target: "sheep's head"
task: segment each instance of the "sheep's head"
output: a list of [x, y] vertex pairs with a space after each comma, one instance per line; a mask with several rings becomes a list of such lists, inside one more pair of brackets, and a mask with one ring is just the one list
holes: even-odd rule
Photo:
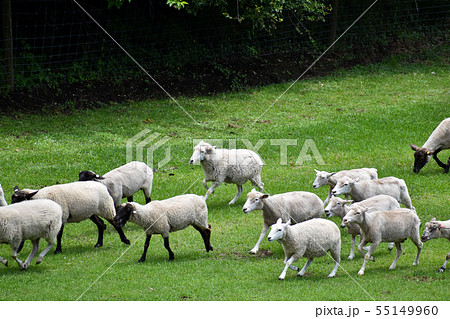
[[190, 159], [190, 164], [194, 164], [201, 161], [205, 160], [206, 154], [208, 154], [212, 153], [216, 146], [213, 146], [203, 141], [201, 141], [198, 145], [194, 147], [194, 151]]
[[269, 197], [269, 194], [264, 194], [255, 190], [256, 189], [252, 189], [252, 191], [247, 194], [247, 200], [244, 205], [243, 208], [243, 212], [246, 213], [256, 210], [261, 210], [263, 207], [263, 200]]
[[313, 183], [313, 188], [317, 189], [318, 188], [320, 187], [328, 184], [328, 178], [335, 174], [335, 172], [329, 173], [325, 171], [319, 171], [315, 169], [314, 170], [316, 173], [316, 178]]
[[335, 186], [332, 190], [332, 195], [336, 196], [350, 193], [351, 189], [351, 187], [354, 183], [358, 182], [359, 179], [353, 179], [348, 177], [344, 177], [340, 179], [339, 179]]
[[90, 171], [80, 171], [79, 174], [79, 181], [93, 181], [100, 180], [104, 179], [104, 177], [95, 173], [96, 172]]
[[348, 225], [350, 223], [357, 223], [362, 222], [365, 217], [365, 215], [369, 209], [370, 208], [364, 207], [354, 207], [356, 208], [351, 208], [348, 212], [344, 217], [342, 221], [344, 225]]
[[291, 224], [290, 219], [287, 223], [283, 223], [281, 218], [279, 218], [276, 223], [271, 226], [271, 229], [268, 236], [268, 241], [273, 241], [282, 239], [284, 235], [285, 230], [287, 227], [287, 226]]
[[131, 203], [125, 203], [121, 205], [114, 218], [114, 222], [120, 227], [124, 227], [126, 223], [129, 219], [131, 215], [131, 214], [136, 213], [136, 210], [135, 206]]
[[326, 215], [326, 217], [338, 216], [342, 218], [345, 214], [345, 205], [354, 201], [350, 200], [345, 200], [338, 197], [336, 197], [332, 196], [328, 204], [325, 208], [324, 211]]
[[440, 237], [441, 228], [443, 227], [439, 221], [436, 221], [436, 218], [432, 218], [429, 222], [425, 224], [425, 228], [421, 238], [422, 241], [425, 242], [431, 239], [438, 238]]
[[11, 204], [12, 204], [20, 202], [27, 200], [29, 200], [35, 195], [38, 193], [38, 190], [34, 190], [26, 189], [21, 190], [16, 186], [14, 187], [14, 192], [12, 195], [12, 199]]
[[413, 172], [418, 174], [420, 170], [430, 161], [431, 157], [434, 153], [433, 151], [428, 150], [425, 148], [420, 148], [413, 144], [410, 144], [411, 149], [414, 151], [414, 156], [415, 158]]

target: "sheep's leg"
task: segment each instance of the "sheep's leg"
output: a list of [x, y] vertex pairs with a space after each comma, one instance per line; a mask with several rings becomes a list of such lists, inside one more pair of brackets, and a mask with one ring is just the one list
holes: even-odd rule
[[360, 243], [358, 246], [358, 249], [360, 253], [364, 256], [366, 255], [366, 252], [364, 252], [364, 246], [369, 242], [367, 241], [363, 238], [361, 238]]
[[306, 272], [307, 269], [313, 260], [313, 258], [308, 258], [306, 263], [303, 267], [298, 274], [298, 276], [303, 276]]
[[330, 250], [331, 256], [335, 262], [335, 265], [332, 271], [328, 276], [330, 278], [335, 276], [339, 266], [340, 260], [340, 243]]
[[[0, 262], [3, 263], [7, 268], [8, 266], [8, 261], [4, 258], [0, 256]], [[445, 271], [445, 266], [444, 269]]]
[[50, 240], [47, 240], [48, 244], [48, 245], [38, 256], [36, 262], [36, 264], [40, 264], [45, 256], [55, 244], [55, 240], [54, 238]]
[[128, 197], [127, 198], [127, 202], [133, 202], [133, 195]]
[[419, 259], [422, 247], [423, 247], [423, 244], [420, 239], [419, 231], [417, 230], [416, 234], [415, 235], [410, 237], [410, 238], [416, 246], [418, 250], [415, 260], [413, 263], [413, 266], [417, 265], [419, 263]]
[[130, 243], [130, 242], [127, 238], [123, 231], [122, 227], [119, 226], [112, 220], [107, 219], [108, 222], [115, 228], [119, 235], [122, 242], [129, 245]]
[[285, 267], [281, 274], [280, 273], [279, 280], [283, 280], [285, 278], [288, 268], [290, 268], [290, 265], [298, 259], [293, 256], [291, 256], [285, 263]]
[[389, 242], [388, 245], [388, 250], [391, 251], [392, 251], [392, 250], [395, 245], [395, 243], [393, 242]]
[[98, 238], [97, 242], [94, 247], [102, 247], [103, 245], [103, 235], [104, 231], [106, 228], [106, 226], [101, 218], [95, 215], [90, 216], [90, 220], [94, 222], [98, 229]]
[[17, 250], [17, 253], [20, 253], [22, 250], [24, 245], [24, 241], [22, 241], [19, 246]]
[[444, 164], [442, 161], [441, 162], [437, 156], [437, 154], [442, 150], [440, 149], [436, 150], [433, 154], [433, 158], [439, 166], [445, 169], [446, 173], [448, 173], [448, 165]]
[[396, 242], [395, 244], [397, 251], [396, 257], [393, 262], [390, 266], [389, 269], [395, 269], [396, 265], [397, 262], [402, 252], [401, 245], [401, 243], [400, 242]]
[[31, 262], [31, 261], [35, 256], [38, 251], [39, 247], [39, 240], [40, 240], [39, 238], [35, 240], [32, 240], [33, 247], [31, 252], [24, 263], [22, 267], [22, 270], [24, 270], [28, 268]]
[[330, 186], [329, 187], [329, 188], [327, 196], [325, 200], [324, 201], [324, 207], [326, 207], [328, 203], [332, 196], [332, 188], [334, 187]]
[[446, 258], [446, 259], [443, 264], [442, 267], [439, 268], [438, 271], [440, 273], [444, 272], [446, 268], [446, 266], [448, 262], [450, 259], [450, 252], [449, 252]]
[[[379, 243], [377, 242], [373, 242], [368, 252], [365, 254], [363, 264], [361, 268], [358, 273], [358, 275], [362, 276], [364, 273], [365, 267], [368, 260], [373, 260], [375, 259], [371, 258], [371, 255], [375, 250]], [[361, 244], [364, 242], [362, 242], [358, 247], [358, 248], [361, 247], [360, 252], [362, 249]]]
[[210, 224], [209, 226], [208, 224], [209, 228], [202, 228], [196, 225], [193, 225], [193, 226], [201, 235], [204, 241], [206, 251], [209, 252], [209, 251], [213, 251], [213, 247], [210, 244], [210, 237], [211, 233]]
[[168, 252], [169, 254], [169, 261], [173, 261], [174, 259], [174, 255], [173, 251], [170, 248], [169, 241], [169, 237], [167, 236], [168, 237], [163, 237], [164, 241], [164, 246]]
[[146, 240], [144, 245], [144, 249], [143, 253], [141, 257], [138, 261], [139, 262], [145, 262], [147, 254], [148, 246], [149, 248], [149, 243], [151, 238], [151, 234], [147, 234], [146, 236]]
[[237, 185], [238, 190], [236, 195], [229, 203], [229, 205], [233, 205], [241, 195], [243, 191], [243, 186], [241, 185]]
[[[146, 204], [150, 202], [151, 202], [151, 196], [150, 198], [151, 192], [151, 187], [147, 188], [142, 188], [142, 192], [143, 191], [146, 202]], [[132, 198], [132, 196], [130, 197]], [[130, 200], [132, 201], [134, 200]]]
[[206, 190], [208, 190], [208, 188], [206, 179], [205, 178], [202, 182], [202, 183]]
[[262, 241], [265, 237], [269, 228], [269, 224], [268, 226], [264, 221], [263, 223], [263, 227], [259, 238], [253, 249], [249, 252], [252, 254], [256, 254], [259, 249], [260, 245]]
[[214, 181], [212, 185], [207, 191], [204, 198], [205, 200], [206, 201], [210, 194], [212, 194], [215, 188], [219, 186], [221, 183], [222, 182]]
[[63, 235], [64, 223], [61, 227], [61, 228], [57, 235], [57, 246], [54, 252], [54, 254], [62, 253], [61, 243], [62, 235]]
[[355, 248], [356, 236], [354, 235], [352, 235], [351, 240], [351, 246], [350, 255], [348, 257], [349, 260], [352, 260], [354, 258], [355, 254]]
[[264, 182], [263, 184], [259, 175], [257, 178], [253, 179], [254, 178], [250, 179], [250, 180], [253, 186], [255, 186], [259, 188], [257, 189], [261, 192], [263, 192], [264, 184]]

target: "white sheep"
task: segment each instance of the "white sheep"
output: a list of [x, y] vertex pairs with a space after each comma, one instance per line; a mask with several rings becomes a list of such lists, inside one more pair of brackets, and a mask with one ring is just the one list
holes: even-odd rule
[[256, 254], [259, 249], [259, 247], [267, 232], [270, 225], [274, 224], [280, 218], [285, 222], [290, 219], [294, 223], [299, 223], [309, 219], [322, 217], [323, 211], [323, 202], [318, 196], [313, 193], [301, 191], [296, 191], [273, 195], [264, 194], [253, 189], [247, 195], [247, 200], [243, 207], [243, 212], [246, 213], [256, 210], [262, 210], [263, 220], [263, 225], [260, 236], [256, 244], [249, 253]]
[[[217, 186], [218, 187], [222, 182], [236, 184], [238, 189], [236, 196], [229, 202], [230, 205], [234, 204], [241, 195], [243, 191], [242, 185], [249, 181], [261, 191], [265, 185], [261, 181], [261, 172], [263, 163], [258, 154], [250, 150], [244, 149], [217, 149], [213, 146], [205, 142], [201, 141], [194, 149], [193, 155], [190, 160], [190, 164], [201, 163], [204, 173], [203, 185], [207, 190], [205, 197], [205, 201]], [[214, 182], [208, 189], [207, 182]]]
[[429, 137], [425, 143], [421, 148], [411, 143], [410, 146], [413, 151], [415, 151], [414, 156], [415, 158], [413, 172], [417, 173], [428, 163], [432, 156], [440, 167], [444, 168], [444, 173], [448, 173], [450, 168], [450, 156], [448, 159], [448, 163], [447, 165], [442, 162], [438, 159], [437, 154], [441, 151], [446, 149], [450, 149], [450, 117], [442, 121], [432, 133]]
[[[422, 242], [425, 242], [431, 239], [444, 238], [448, 239], [450, 242], [450, 220], [444, 221], [437, 221], [436, 218], [432, 218], [429, 222], [425, 224], [425, 228], [423, 233], [421, 237]], [[443, 265], [438, 270], [438, 272], [444, 272], [447, 264], [450, 259], [450, 253], [449, 251]]]
[[99, 247], [103, 246], [103, 233], [106, 227], [103, 221], [100, 217], [102, 217], [112, 224], [119, 234], [122, 241], [126, 244], [131, 244], [123, 232], [122, 228], [114, 223], [115, 211], [114, 202], [107, 189], [103, 184], [91, 180], [86, 182], [76, 182], [49, 186], [38, 190], [25, 189], [21, 190], [16, 186], [12, 197], [12, 203], [20, 202], [25, 200], [50, 199], [61, 205], [63, 211], [62, 224], [61, 229], [58, 235], [58, 241], [55, 253], [62, 253], [61, 242], [64, 226], [67, 223], [77, 223], [89, 219], [95, 223], [98, 229], [98, 239], [95, 247]]
[[[285, 267], [279, 277], [279, 281], [284, 279], [288, 268], [299, 272], [298, 276], [304, 275], [313, 258], [327, 255], [329, 250], [335, 266], [328, 277], [334, 277], [339, 266], [340, 258], [341, 238], [339, 228], [331, 221], [323, 219], [313, 219], [293, 225], [289, 222], [283, 223], [280, 217], [275, 224], [271, 226], [271, 230], [268, 236], [268, 241], [273, 241], [277, 240], [282, 244], [285, 255], [284, 263]], [[299, 267], [291, 265], [301, 257], [306, 257], [307, 261], [303, 268], [299, 271]]]
[[211, 226], [207, 223], [208, 215], [208, 211], [206, 203], [202, 197], [194, 194], [186, 194], [177, 196], [164, 200], [153, 201], [145, 205], [141, 205], [134, 202], [123, 204], [117, 213], [115, 220], [117, 224], [123, 227], [128, 220], [140, 226], [146, 232], [146, 239], [142, 256], [138, 262], [144, 262], [146, 259], [147, 252], [152, 234], [161, 234], [164, 241], [164, 246], [169, 254], [169, 260], [174, 260], [174, 254], [170, 248], [169, 243], [169, 233], [184, 229], [191, 225], [200, 233], [204, 241], [205, 247], [207, 252], [214, 250], [210, 244]]
[[[388, 269], [394, 269], [399, 258], [402, 252], [401, 243], [410, 238], [416, 246], [418, 250], [416, 258], [413, 265], [418, 265], [420, 253], [423, 245], [420, 239], [419, 231], [420, 221], [415, 211], [403, 208], [387, 211], [378, 211], [367, 213], [368, 209], [366, 208], [361, 212], [358, 210], [350, 210], [343, 219], [344, 224], [354, 223], [358, 224], [361, 229], [361, 241], [358, 247], [359, 250], [364, 257], [364, 261], [362, 266], [357, 275], [364, 275], [365, 266], [368, 260], [375, 260], [371, 256], [378, 245], [382, 242], [394, 242], [397, 250], [397, 254], [395, 259]], [[363, 247], [368, 243], [372, 243], [367, 253], [363, 253]]]
[[0, 207], [7, 206], [8, 206], [8, 205], [5, 198], [4, 191], [1, 184], [0, 185]]
[[[325, 213], [326, 217], [338, 216], [342, 220], [349, 211], [350, 209], [361, 210], [368, 208], [368, 212], [383, 210], [391, 210], [400, 208], [399, 203], [393, 197], [386, 195], [378, 195], [362, 201], [354, 203], [351, 206], [345, 205], [354, 201], [349, 200], [345, 200], [338, 197], [332, 197], [329, 203], [325, 209]], [[351, 236], [351, 250], [348, 259], [353, 259], [355, 255], [355, 246], [356, 236], [361, 234], [360, 228], [357, 224], [353, 223], [347, 225], [347, 231]], [[388, 247], [390, 251], [394, 247], [394, 243], [389, 243]], [[345, 226], [342, 222], [341, 227]]]
[[375, 180], [361, 180], [344, 177], [339, 179], [335, 187], [333, 188], [332, 193], [335, 196], [348, 194], [356, 203], [377, 195], [389, 195], [396, 199], [399, 203], [403, 204], [408, 208], [414, 210], [411, 201], [405, 181], [394, 177], [387, 177]]
[[121, 203], [122, 198], [126, 198], [129, 202], [133, 201], [133, 195], [140, 190], [142, 190], [144, 194], [146, 202], [147, 203], [151, 201], [150, 197], [152, 188], [153, 176], [153, 171], [149, 166], [142, 162], [133, 161], [110, 171], [102, 176], [92, 171], [81, 171], [79, 174], [79, 181], [97, 181], [105, 185], [114, 201], [114, 204], [117, 210]]
[[378, 178], [377, 169], [373, 168], [362, 168], [358, 169], [344, 170], [337, 172], [333, 172], [319, 171], [315, 169], [314, 170], [316, 173], [316, 177], [313, 183], [313, 188], [317, 189], [322, 186], [328, 185], [329, 189], [327, 197], [324, 202], [324, 205], [327, 205], [332, 195], [332, 190], [335, 186], [338, 180], [343, 177], [347, 177], [355, 179], [358, 178], [361, 180], [373, 180]]
[[[39, 264], [47, 253], [55, 244], [57, 240], [57, 235], [60, 230], [62, 223], [62, 210], [59, 204], [47, 199], [40, 199], [38, 200], [30, 201], [14, 204], [0, 208], [0, 243], [5, 243], [10, 244], [12, 251], [12, 257], [18, 264], [21, 269], [27, 269], [39, 248], [39, 239], [43, 238], [48, 242], [48, 246], [37, 256], [36, 264]], [[25, 262], [21, 261], [17, 256], [19, 247], [24, 240], [31, 240], [33, 246], [31, 251]], [[0, 261], [6, 266], [8, 266], [8, 261], [0, 256]]]

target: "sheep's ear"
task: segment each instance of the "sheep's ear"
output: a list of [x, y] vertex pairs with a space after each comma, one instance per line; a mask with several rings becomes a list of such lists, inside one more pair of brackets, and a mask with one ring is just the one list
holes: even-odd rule
[[321, 171], [314, 169], [315, 172], [318, 173]]
[[353, 203], [353, 200], [344, 200], [343, 202], [345, 206], [345, 204], [349, 204]]
[[334, 175], [335, 173], [336, 175], [336, 172], [332, 172], [328, 174], [328, 177], [330, 177]]
[[415, 145], [411, 143], [410, 146], [413, 151], [417, 151], [419, 148]]
[[286, 225], [293, 225], [292, 221], [293, 220], [289, 219], [288, 220], [286, 223]]
[[282, 218], [278, 218], [277, 220], [277, 224], [280, 225], [282, 224]]
[[357, 182], [359, 182], [360, 178], [356, 178], [352, 181], [356, 183]]
[[32, 192], [25, 195], [26, 199], [29, 200], [35, 195], [37, 194], [39, 190]]
[[261, 199], [265, 199], [269, 197], [271, 195], [267, 194], [263, 194], [261, 197]]
[[436, 218], [434, 216], [431, 220], [431, 222], [435, 222], [436, 220]]
[[95, 178], [99, 180], [103, 180], [106, 179], [102, 176], [98, 174], [97, 175], [96, 173]]

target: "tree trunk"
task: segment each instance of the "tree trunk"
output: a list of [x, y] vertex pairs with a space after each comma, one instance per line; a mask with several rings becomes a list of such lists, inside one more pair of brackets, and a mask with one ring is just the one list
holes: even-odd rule
[[0, 0], [0, 9], [2, 24], [2, 41], [1, 39], [2, 46], [1, 50], [4, 51], [4, 57], [6, 82], [8, 85], [10, 90], [14, 92], [14, 79], [13, 56], [13, 45], [12, 30], [11, 7], [11, 0]]
[[333, 0], [332, 5], [333, 10], [332, 10], [330, 22], [330, 27], [328, 39], [328, 46], [331, 46], [334, 42], [336, 39], [337, 22], [338, 18], [338, 10], [339, 0]]

